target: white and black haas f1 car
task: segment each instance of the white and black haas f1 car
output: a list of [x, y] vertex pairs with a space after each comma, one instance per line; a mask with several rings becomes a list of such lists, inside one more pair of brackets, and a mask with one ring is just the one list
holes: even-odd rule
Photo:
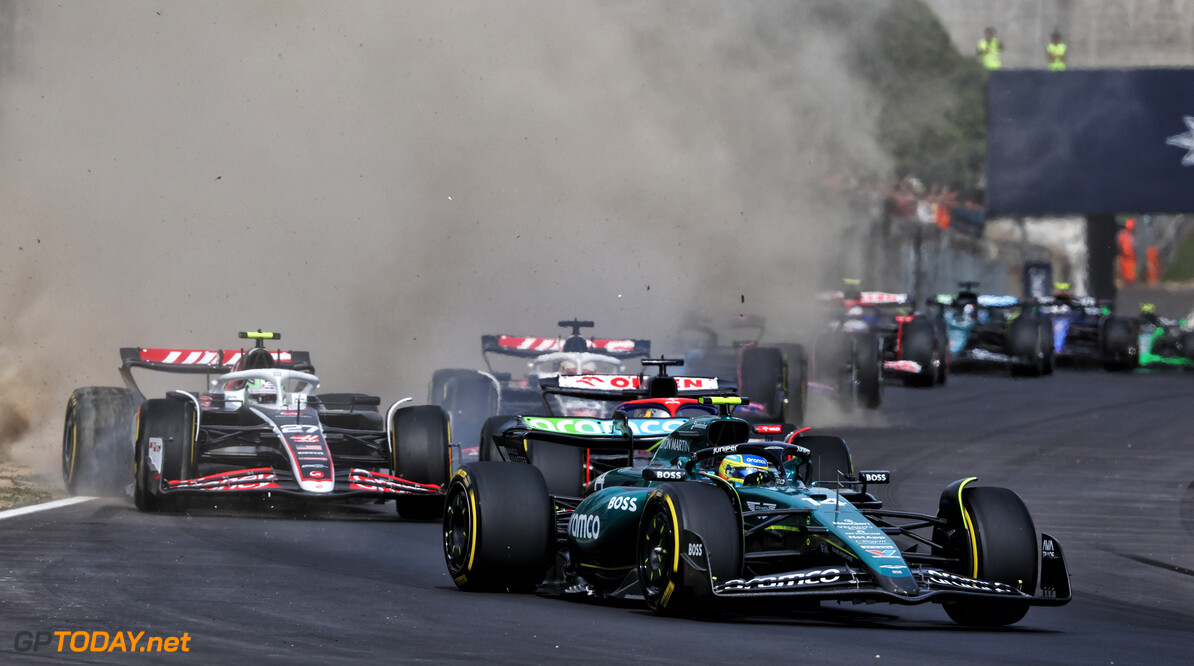
[[[64, 451], [64, 475], [76, 460], [96, 458], [95, 449], [133, 462], [133, 495], [136, 506], [143, 511], [177, 511], [186, 507], [188, 497], [246, 495], [292, 496], [306, 500], [395, 500], [400, 516], [416, 519], [438, 518], [442, 509], [442, 487], [450, 477], [451, 461], [446, 414], [436, 406], [405, 406], [409, 398], [393, 403], [383, 416], [378, 397], [359, 394], [316, 394], [319, 383], [306, 353], [265, 350], [263, 341], [281, 337], [275, 333], [240, 333], [242, 338], [256, 339], [256, 346], [248, 350], [187, 350], [122, 348], [122, 375], [138, 402], [131, 455], [81, 423], [81, 412], [103, 410], [89, 389], [76, 390], [68, 409]], [[130, 371], [134, 368], [212, 375], [207, 392], [167, 391], [166, 397], [143, 400]], [[119, 390], [103, 386], [105, 395]]]
[[[974, 486], [970, 477], [946, 486], [935, 515], [887, 509], [865, 486], [890, 481], [886, 471], [855, 471], [843, 439], [794, 432], [776, 441], [752, 440], [750, 424], [724, 413], [690, 419], [661, 438], [649, 465], [614, 469], [592, 481], [581, 498], [553, 495], [537, 467], [517, 462], [480, 462], [461, 466], [448, 487], [443, 526], [446, 567], [458, 587], [468, 591], [526, 591], [611, 598], [639, 598], [659, 614], [682, 615], [749, 607], [771, 611], [795, 608], [822, 601], [912, 604], [939, 603], [958, 624], [1001, 627], [1019, 621], [1032, 606], [1061, 606], [1071, 599], [1069, 576], [1060, 544], [1048, 534], [1039, 534], [1022, 500], [1012, 490]], [[634, 449], [643, 424], [623, 417], [594, 423], [582, 431], [566, 432], [527, 419], [494, 436], [515, 453], [531, 439], [581, 447], [622, 445]], [[740, 397], [701, 397], [705, 404], [734, 405]]]

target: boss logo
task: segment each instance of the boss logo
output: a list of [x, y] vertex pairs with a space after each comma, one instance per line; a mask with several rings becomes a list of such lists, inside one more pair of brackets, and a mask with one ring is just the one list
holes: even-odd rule
[[613, 510], [615, 509], [629, 511], [637, 511], [637, 497], [622, 495], [611, 498], [607, 505], [607, 510]]
[[648, 480], [673, 481], [683, 480], [685, 477], [685, 472], [677, 469], [646, 469], [643, 476]]

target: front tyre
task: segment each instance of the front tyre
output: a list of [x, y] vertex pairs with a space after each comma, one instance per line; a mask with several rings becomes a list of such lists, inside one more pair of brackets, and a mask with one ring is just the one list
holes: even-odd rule
[[196, 416], [194, 405], [187, 401], [168, 399], [148, 399], [142, 406], [139, 414], [134, 471], [134, 503], [139, 510], [147, 512], [177, 511], [186, 508], [183, 498], [166, 494], [163, 490], [171, 482], [188, 478], [194, 451]]
[[479, 462], [464, 465], [456, 472], [448, 486], [443, 517], [444, 553], [449, 573], [459, 588], [468, 591], [533, 591], [543, 580], [554, 555], [555, 531], [555, 511], [542, 475], [537, 468], [523, 463]]
[[69, 398], [65, 416], [62, 450], [62, 473], [65, 486], [71, 495], [117, 496], [125, 492], [129, 482], [129, 474], [135, 453], [136, 417], [140, 398], [133, 390], [117, 387], [82, 387], [74, 391]]
[[[1034, 594], [1037, 580], [1038, 554], [1035, 526], [1027, 509], [1020, 497], [1009, 489], [996, 487], [965, 488], [963, 495], [964, 515], [969, 518], [972, 529], [963, 531], [968, 537], [963, 546], [963, 563], [955, 573], [977, 579], [1008, 584], [1029, 595]], [[943, 603], [944, 608], [951, 619], [962, 625], [994, 627], [1013, 624], [1023, 618], [1029, 607], [1028, 601], [976, 598]]]
[[738, 577], [742, 571], [743, 553], [742, 523], [729, 497], [718, 487], [701, 483], [671, 483], [662, 485], [649, 496], [640, 520], [637, 553], [639, 582], [648, 605], [656, 613], [667, 615], [689, 615], [711, 610], [715, 599], [712, 586]]
[[[442, 486], [448, 482], [451, 466], [448, 426], [448, 418], [440, 406], [422, 405], [401, 409], [394, 414], [391, 426], [391, 444], [395, 476], [415, 483]], [[438, 493], [433, 494], [413, 493], [395, 497], [396, 508], [399, 515], [410, 520], [430, 520], [440, 517], [443, 507], [443, 496]]]

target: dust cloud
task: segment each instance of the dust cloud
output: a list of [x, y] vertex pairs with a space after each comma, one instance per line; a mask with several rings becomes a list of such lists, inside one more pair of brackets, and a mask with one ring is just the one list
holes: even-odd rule
[[310, 350], [326, 388], [425, 398], [427, 377], [436, 367], [478, 366], [481, 333], [553, 334], [559, 318], [593, 318], [597, 335], [652, 337], [661, 352], [683, 315], [765, 314], [772, 339], [791, 339], [826, 266], [837, 260], [834, 239], [857, 215], [822, 195], [818, 183], [835, 172], [883, 170], [887, 163], [872, 136], [878, 106], [843, 66], [850, 43], [867, 37], [879, 3], [839, 3], [605, 2], [194, 2], [0, 3], [0, 225], [0, 375], [5, 382], [3, 423], [27, 421], [25, 429], [6, 427], [0, 448], [25, 435], [52, 468], [65, 400], [74, 386], [117, 383], [118, 346], [235, 347], [237, 329], [281, 330], [284, 347]]

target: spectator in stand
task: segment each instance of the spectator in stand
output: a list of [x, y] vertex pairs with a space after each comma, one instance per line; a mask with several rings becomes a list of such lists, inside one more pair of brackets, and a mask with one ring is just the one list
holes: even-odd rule
[[1001, 69], [1002, 65], [1001, 57], [1004, 45], [1001, 39], [996, 36], [996, 30], [992, 27], [986, 27], [984, 38], [978, 41], [976, 54], [985, 68], [989, 70], [996, 70]]
[[1047, 69], [1050, 71], [1065, 71], [1067, 67], [1067, 46], [1062, 40], [1062, 36], [1059, 30], [1055, 29], [1052, 34], [1050, 43], [1046, 47]]

